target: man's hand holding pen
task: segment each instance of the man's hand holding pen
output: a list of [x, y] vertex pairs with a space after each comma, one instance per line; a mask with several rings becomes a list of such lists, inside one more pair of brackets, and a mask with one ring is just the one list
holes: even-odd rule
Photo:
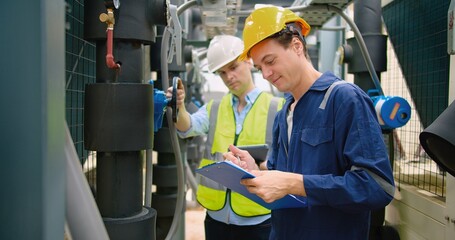
[[239, 149], [233, 145], [229, 145], [229, 152], [224, 153], [223, 156], [225, 160], [230, 161], [246, 170], [250, 172], [254, 170], [259, 170], [259, 169], [255, 162], [254, 158], [250, 155], [248, 151]]
[[269, 203], [281, 198], [287, 194], [291, 194], [303, 196], [307, 196], [305, 190], [303, 187], [303, 176], [299, 174], [287, 172], [275, 171], [260, 171], [253, 157], [246, 150], [242, 150], [233, 145], [229, 145], [229, 152], [223, 154], [223, 156], [226, 161], [230, 161], [246, 170], [255, 176], [255, 178], [243, 179], [241, 180], [241, 184], [245, 185], [249, 192], [256, 194], [265, 201]]

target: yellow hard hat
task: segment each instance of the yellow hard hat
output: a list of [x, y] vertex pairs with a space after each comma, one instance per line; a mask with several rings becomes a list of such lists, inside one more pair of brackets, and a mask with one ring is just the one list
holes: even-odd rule
[[244, 50], [238, 59], [240, 60], [244, 60], [248, 58], [248, 54], [251, 48], [261, 41], [274, 34], [284, 29], [287, 23], [291, 23], [294, 22], [299, 24], [301, 28], [301, 34], [306, 37], [310, 31], [311, 27], [308, 23], [293, 12], [288, 9], [280, 7], [272, 6], [261, 8], [255, 10], [249, 15], [245, 21], [245, 25], [243, 31]]

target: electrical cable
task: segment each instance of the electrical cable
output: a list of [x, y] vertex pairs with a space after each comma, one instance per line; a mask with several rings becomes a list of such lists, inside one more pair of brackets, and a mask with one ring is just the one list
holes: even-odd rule
[[[172, 120], [172, 109], [169, 107], [167, 107], [166, 112], [166, 116], [170, 133], [171, 140], [174, 151], [175, 158], [177, 169], [177, 184], [178, 182], [177, 193], [176, 207], [175, 209], [172, 223], [168, 233], [165, 240], [172, 239], [177, 229], [178, 223], [182, 214], [183, 210], [184, 202], [184, 182], [183, 178], [184, 174], [184, 170], [179, 143], [176, 131], [174, 124]], [[169, 43], [170, 33], [167, 26], [165, 27], [162, 38], [161, 47], [161, 77], [163, 90], [167, 90], [169, 87], [168, 77], [169, 79], [168, 73], [167, 54], [169, 47]]]
[[[168, 123], [172, 145], [174, 150], [175, 158], [177, 169], [177, 183], [178, 181], [176, 206], [171, 226], [167, 235], [165, 239], [168, 240], [173, 239], [174, 234], [177, 230], [178, 223], [180, 219], [184, 209], [185, 195], [185, 185], [184, 176], [185, 172], [184, 168], [184, 164], [182, 160], [180, 147], [177, 134], [176, 129], [172, 120], [172, 111], [171, 107], [167, 107], [166, 112], [166, 116]], [[167, 55], [169, 48], [170, 31], [168, 30], [168, 26], [166, 26], [163, 33], [161, 45], [161, 77], [163, 91], [169, 88], [168, 72]], [[177, 8], [177, 15], [179, 15], [187, 9], [193, 6], [197, 6], [197, 0], [186, 2], [186, 3]]]

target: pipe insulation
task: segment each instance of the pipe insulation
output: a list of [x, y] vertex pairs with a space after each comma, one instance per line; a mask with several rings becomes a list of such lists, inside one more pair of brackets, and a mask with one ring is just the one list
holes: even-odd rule
[[365, 34], [372, 33], [376, 34], [382, 32], [382, 21], [376, 21], [376, 19], [382, 19], [381, 1], [367, 1], [363, 0], [355, 2], [354, 11], [354, 21], [357, 27], [360, 32]]

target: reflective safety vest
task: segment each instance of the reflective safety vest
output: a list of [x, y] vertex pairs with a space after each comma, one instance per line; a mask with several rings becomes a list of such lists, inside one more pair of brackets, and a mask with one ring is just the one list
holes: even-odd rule
[[[232, 94], [228, 94], [219, 101], [212, 101], [207, 105], [207, 109], [210, 123], [207, 138], [204, 155], [201, 161], [199, 168], [223, 160], [222, 154], [228, 151], [228, 146], [235, 143], [236, 135], [236, 124], [234, 112], [231, 102]], [[276, 112], [281, 109], [284, 103], [284, 99], [275, 97], [268, 93], [262, 92], [258, 97], [250, 110], [247, 114], [244, 121], [242, 130], [237, 137], [237, 146], [262, 144], [266, 143], [271, 147], [272, 135], [272, 128]], [[197, 177], [198, 182], [197, 199], [200, 204], [205, 208], [209, 210], [216, 211], [220, 210], [225, 206], [227, 197], [227, 191], [231, 191], [230, 202], [231, 208], [237, 215], [247, 217], [270, 214], [270, 210], [265, 208], [260, 205], [237, 193], [227, 189], [222, 185], [198, 174]]]

